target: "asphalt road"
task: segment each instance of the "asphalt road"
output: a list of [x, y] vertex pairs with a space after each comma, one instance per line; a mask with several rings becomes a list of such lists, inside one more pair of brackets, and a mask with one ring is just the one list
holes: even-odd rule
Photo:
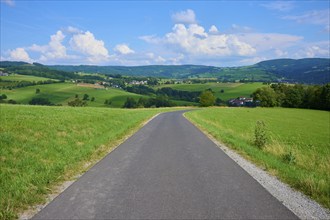
[[201, 132], [182, 116], [182, 112], [173, 112], [171, 113], [164, 113], [155, 118], [111, 153], [98, 163], [36, 215], [33, 219], [155, 219], [292, 219], [298, 218], [270, 194]]

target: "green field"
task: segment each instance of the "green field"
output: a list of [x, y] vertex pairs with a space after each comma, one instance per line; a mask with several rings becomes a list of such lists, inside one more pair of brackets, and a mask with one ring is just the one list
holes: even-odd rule
[[[200, 127], [218, 140], [237, 151], [245, 157], [253, 161], [262, 167], [297, 189], [316, 200], [328, 208], [330, 207], [330, 179], [329, 175], [330, 165], [330, 144], [329, 140], [330, 134], [330, 113], [325, 111], [297, 109], [271, 108], [210, 108], [203, 110], [188, 112], [185, 115]], [[257, 120], [263, 120], [266, 125], [269, 141], [264, 149], [260, 149], [254, 146], [254, 130]]]
[[[24, 104], [28, 104], [30, 100], [34, 97], [39, 97], [48, 98], [52, 103], [57, 104], [67, 105], [68, 101], [71, 101], [75, 99], [75, 95], [78, 94], [78, 97], [82, 99], [84, 94], [88, 94], [90, 99], [95, 96], [95, 101], [87, 101], [88, 106], [95, 107], [103, 107], [107, 106], [104, 103], [106, 99], [111, 100], [112, 104], [108, 107], [122, 107], [127, 97], [133, 97], [137, 99], [144, 96], [132, 93], [129, 93], [123, 90], [119, 89], [110, 88], [106, 89], [98, 89], [78, 86], [72, 83], [56, 83], [54, 84], [41, 85], [31, 86], [10, 90], [1, 90], [1, 94], [6, 94], [8, 98], [6, 99], [12, 99], [20, 103]], [[36, 94], [36, 89], [39, 88], [41, 92], [38, 94]]]
[[34, 76], [28, 75], [10, 74], [12, 75], [6, 76], [0, 76], [0, 79], [8, 81], [27, 81], [32, 82], [45, 81], [50, 80], [57, 81], [59, 80], [52, 79], [41, 77]]
[[54, 186], [88, 168], [86, 164], [90, 161], [94, 161], [101, 158], [128, 135], [137, 130], [142, 122], [159, 112], [176, 110], [172, 108], [162, 109], [139, 109], [135, 110], [100, 108], [82, 108], [12, 105], [0, 105], [0, 146], [0, 165], [1, 169], [0, 176], [0, 219], [12, 219], [21, 211], [31, 205], [39, 203], [44, 201], [46, 194], [50, 193]]
[[[241, 96], [248, 97], [258, 88], [265, 86], [261, 83], [210, 83], [206, 83], [204, 84], [176, 84], [162, 85], [155, 88], [157, 88], [170, 87], [177, 90], [188, 91], [203, 91], [207, 89], [211, 89], [215, 92], [215, 96], [225, 101], [226, 101], [232, 98], [236, 98]], [[224, 92], [222, 94], [221, 91], [223, 88]]]

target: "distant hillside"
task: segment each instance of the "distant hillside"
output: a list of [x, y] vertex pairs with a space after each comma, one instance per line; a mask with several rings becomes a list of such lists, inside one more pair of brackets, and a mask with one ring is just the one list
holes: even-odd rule
[[217, 67], [210, 66], [194, 65], [160, 65], [138, 66], [102, 66], [82, 65], [76, 66], [60, 65], [48, 66], [53, 69], [66, 71], [77, 72], [95, 73], [110, 74], [118, 74], [132, 76], [150, 76], [154, 77], [175, 78], [186, 78], [192, 75], [201, 74], [207, 72], [214, 73], [219, 72], [221, 68]]
[[[50, 70], [45, 72], [53, 72], [51, 70], [57, 70], [57, 74], [62, 76], [60, 78], [71, 77], [72, 72], [99, 73], [111, 75], [115, 75], [118, 74], [126, 76], [141, 76], [167, 78], [176, 78], [180, 79], [191, 78], [216, 78], [221, 81], [234, 81], [238, 80], [243, 81], [249, 81], [272, 82], [280, 80], [287, 82], [294, 82], [312, 84], [324, 84], [330, 82], [330, 59], [312, 58], [295, 60], [293, 59], [281, 59], [264, 61], [251, 66], [233, 67], [220, 67], [197, 65], [161, 65], [139, 66], [103, 66], [81, 65], [77, 66], [71, 65], [57, 65], [43, 66], [40, 64], [27, 65], [27, 63], [21, 62], [0, 61], [0, 67], [10, 70], [19, 70], [23, 72], [27, 69], [30, 71], [45, 71], [47, 66]], [[52, 77], [40, 75], [37, 76], [40, 76], [52, 78]], [[67, 74], [63, 72], [71, 72]]]
[[302, 59], [297, 60], [289, 59], [281, 59], [265, 61], [259, 63], [255, 65], [257, 67], [275, 75], [280, 78], [290, 79], [297, 82], [304, 83], [308, 83], [321, 84], [325, 83], [330, 82], [330, 59], [312, 58]]
[[260, 69], [253, 66], [241, 67], [231, 67], [227, 68], [210, 66], [196, 65], [161, 65], [139, 66], [92, 66], [84, 65], [76, 66], [58, 65], [53, 66], [49, 66], [49, 68], [65, 71], [78, 72], [92, 73], [113, 74], [111, 75], [117, 74], [129, 76], [145, 76], [150, 77], [173, 78], [183, 79], [186, 78], [217, 78], [222, 81], [233, 81], [237, 80], [256, 81], [273, 81], [277, 79], [275, 75]]

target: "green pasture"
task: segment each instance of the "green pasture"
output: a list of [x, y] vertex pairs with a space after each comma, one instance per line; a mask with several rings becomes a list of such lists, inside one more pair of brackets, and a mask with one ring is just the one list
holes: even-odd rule
[[95, 108], [83, 108], [59, 107], [19, 105], [0, 105], [0, 165], [1, 169], [0, 176], [0, 219], [11, 219], [16, 218], [18, 213], [32, 205], [43, 202], [48, 194], [60, 183], [73, 177], [88, 168], [88, 164], [92, 164], [110, 151], [124, 139], [127, 135], [131, 134], [139, 128], [142, 122], [160, 112], [176, 110], [174, 108], [154, 109], [137, 109], [133, 110], [123, 109]]
[[[1, 94], [6, 94], [8, 98], [6, 99], [12, 99], [20, 103], [24, 104], [28, 104], [30, 100], [34, 97], [39, 97], [48, 98], [52, 103], [57, 104], [67, 105], [68, 102], [74, 100], [76, 93], [81, 100], [85, 94], [89, 94], [88, 106], [95, 107], [103, 107], [107, 105], [104, 104], [105, 100], [109, 100], [112, 102], [111, 105], [106, 106], [112, 107], [122, 107], [126, 101], [127, 97], [132, 97], [137, 99], [144, 96], [132, 93], [129, 93], [123, 90], [119, 89], [112, 88], [104, 89], [98, 89], [78, 86], [78, 85], [71, 83], [56, 83], [54, 84], [41, 85], [31, 86], [10, 90], [1, 90]], [[36, 90], [38, 88], [40, 89], [40, 93], [36, 95]], [[95, 97], [95, 101], [91, 101], [91, 97]]]
[[27, 81], [32, 82], [45, 81], [49, 80], [58, 81], [54, 79], [52, 79], [41, 77], [34, 76], [28, 75], [10, 74], [12, 75], [4, 76], [0, 76], [0, 79], [6, 81]]
[[[329, 140], [330, 134], [330, 112], [313, 110], [299, 109], [271, 108], [209, 108], [197, 111], [187, 112], [186, 116], [203, 130], [210, 134], [223, 143], [237, 151], [245, 157], [251, 160], [289, 184], [322, 204], [329, 209], [330, 206], [330, 178], [329, 174], [330, 166], [330, 144]], [[268, 141], [264, 149], [260, 149], [254, 146], [254, 133], [256, 122], [261, 119], [266, 125], [266, 133], [268, 137]]]

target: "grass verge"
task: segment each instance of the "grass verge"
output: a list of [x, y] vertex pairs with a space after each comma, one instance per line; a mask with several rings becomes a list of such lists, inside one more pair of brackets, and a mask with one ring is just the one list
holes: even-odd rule
[[[325, 111], [295, 109], [273, 108], [256, 108], [252, 109], [244, 108], [209, 108], [198, 111], [193, 111], [185, 113], [186, 117], [203, 130], [239, 153], [246, 158], [254, 162], [293, 187], [301, 191], [326, 207], [330, 209], [330, 179], [329, 175], [330, 165], [330, 145], [329, 141], [330, 133], [330, 113]], [[264, 121], [267, 129], [268, 141], [264, 148], [260, 149], [254, 145], [254, 128], [258, 120]]]
[[97, 108], [82, 108], [35, 106], [7, 105], [0, 105], [0, 165], [1, 169], [0, 176], [0, 219], [12, 219], [17, 218], [17, 214], [30, 206], [44, 202], [47, 194], [51, 193], [55, 186], [87, 169], [87, 165], [102, 158], [123, 140], [141, 127], [143, 122], [160, 112], [170, 111], [175, 109], [138, 109], [134, 110]]

